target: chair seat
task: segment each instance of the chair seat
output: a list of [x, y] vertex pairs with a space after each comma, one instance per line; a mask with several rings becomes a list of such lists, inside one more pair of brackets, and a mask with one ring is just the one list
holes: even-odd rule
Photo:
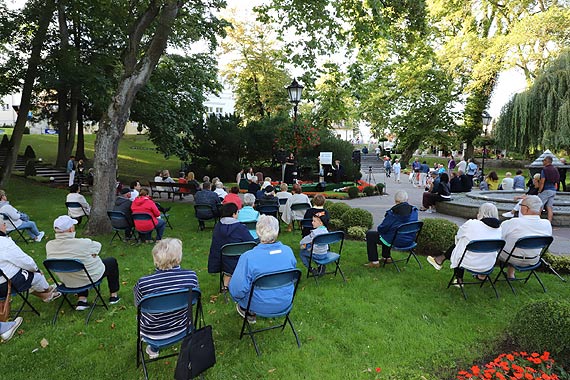
[[159, 348], [167, 347], [182, 340], [187, 335], [187, 331], [183, 331], [178, 334], [169, 338], [163, 339], [151, 339], [143, 336], [142, 335], [141, 340], [152, 346]]
[[476, 271], [465, 268], [469, 273], [476, 275], [488, 275], [492, 273], [494, 269], [494, 267], [491, 267], [489, 270], [485, 271]]
[[317, 259], [316, 257], [313, 257], [313, 261], [320, 265], [326, 265], [336, 261], [339, 259], [340, 255], [336, 253], [328, 251], [326, 257], [325, 257], [321, 259]]
[[407, 246], [401, 247], [396, 246], [392, 246], [391, 249], [398, 251], [408, 251], [417, 247], [417, 243], [415, 241], [411, 244]]
[[536, 264], [528, 266], [523, 266], [513, 265], [511, 262], [510, 266], [511, 264], [516, 270], [521, 272], [534, 270], [539, 268], [542, 264], [541, 260], [540, 262], [539, 260]]
[[291, 304], [284, 310], [280, 312], [270, 313], [259, 313], [254, 311], [258, 317], [259, 316], [266, 318], [275, 318], [284, 316], [288, 314], [292, 309], [292, 304]]
[[101, 283], [103, 278], [102, 278], [97, 281], [96, 281], [92, 284], [80, 287], [68, 287], [64, 285], [66, 284], [61, 284], [57, 286], [57, 290], [62, 293], [70, 294], [71, 293], [78, 293], [92, 289], [95, 286], [99, 286]]

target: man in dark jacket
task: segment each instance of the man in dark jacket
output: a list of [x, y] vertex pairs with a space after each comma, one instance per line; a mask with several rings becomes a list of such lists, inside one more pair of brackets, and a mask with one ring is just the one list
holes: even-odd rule
[[[221, 203], [218, 195], [213, 191], [211, 191], [211, 182], [204, 182], [202, 185], [202, 190], [197, 192], [194, 196], [194, 201], [195, 205], [209, 205], [211, 208], [211, 210], [199, 210], [199, 212], [196, 216], [203, 219], [208, 219], [219, 216], [219, 212], [218, 207]], [[200, 220], [199, 226], [202, 231], [204, 228], [204, 222]]]
[[393, 241], [396, 231], [402, 224], [418, 221], [418, 208], [407, 203], [408, 195], [404, 190], [396, 192], [394, 197], [396, 204], [386, 212], [385, 217], [381, 224], [378, 226], [377, 230], [369, 230], [366, 235], [367, 249], [368, 258], [369, 262], [364, 265], [370, 268], [376, 268], [380, 266], [377, 244], [382, 245], [382, 257], [384, 261], [391, 262], [390, 252], [392, 243], [398, 246], [405, 246], [410, 244], [416, 236], [400, 235], [397, 241]]
[[114, 228], [121, 228], [130, 227], [131, 229], [125, 230], [125, 235], [126, 239], [130, 239], [132, 234], [132, 228], [134, 225], [132, 219], [132, 213], [131, 208], [132, 202], [131, 198], [132, 192], [129, 187], [122, 187], [120, 194], [121, 195], [116, 198], [114, 206], [113, 211], [118, 211], [123, 213], [126, 217], [124, 220], [112, 219], [111, 222]]

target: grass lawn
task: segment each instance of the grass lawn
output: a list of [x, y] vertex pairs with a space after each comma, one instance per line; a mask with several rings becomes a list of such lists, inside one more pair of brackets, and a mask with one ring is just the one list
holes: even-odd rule
[[[213, 325], [218, 364], [206, 374], [206, 379], [447, 379], [483, 356], [497, 354], [496, 344], [514, 312], [530, 299], [556, 298], [568, 295], [568, 287], [551, 275], [542, 274], [549, 292], [544, 294], [536, 281], [523, 286], [518, 284], [518, 296], [513, 296], [505, 283], [498, 285], [501, 297], [498, 301], [489, 287], [467, 289], [469, 299], [464, 301], [458, 288], [445, 289], [452, 271], [446, 268], [437, 273], [422, 257], [423, 269], [411, 262], [398, 274], [392, 266], [376, 270], [363, 267], [366, 258], [364, 242], [347, 241], [344, 248], [342, 266], [349, 280], [345, 285], [340, 278], [324, 277], [318, 286], [303, 277], [291, 316], [303, 346], [298, 350], [291, 330], [276, 330], [257, 335], [262, 355], [258, 358], [249, 338], [238, 340], [241, 325], [233, 303], [225, 303], [218, 295], [218, 276], [207, 274], [207, 260], [212, 228], [200, 233], [190, 204], [173, 203], [171, 213], [174, 230], [167, 229], [165, 236], [181, 238], [184, 244], [183, 267], [197, 270], [203, 296], [206, 323]], [[50, 324], [57, 304], [44, 304], [34, 297], [32, 301], [42, 313], [40, 317], [26, 312], [20, 335], [1, 347], [0, 364], [2, 380], [41, 379], [142, 379], [142, 370], [136, 368], [136, 309], [133, 303], [132, 287], [139, 277], [153, 271], [150, 245], [130, 245], [119, 241], [109, 246], [110, 235], [96, 238], [103, 244], [102, 256], [115, 256], [119, 261], [122, 285], [120, 303], [110, 307], [109, 311], [97, 308], [88, 326], [84, 324], [84, 313], [65, 308], [55, 327]], [[29, 214], [47, 234], [47, 240], [55, 237], [50, 227], [55, 217], [66, 212], [64, 205], [66, 191], [41, 186], [15, 177], [6, 190], [13, 205]], [[150, 364], [151, 379], [172, 379], [175, 359]], [[20, 246], [40, 264], [45, 257], [45, 242]], [[279, 239], [298, 252], [300, 233], [283, 232]], [[42, 349], [40, 343], [45, 338], [50, 344]], [[102, 287], [103, 295], [109, 295], [105, 282]], [[256, 327], [266, 323], [260, 319]]]

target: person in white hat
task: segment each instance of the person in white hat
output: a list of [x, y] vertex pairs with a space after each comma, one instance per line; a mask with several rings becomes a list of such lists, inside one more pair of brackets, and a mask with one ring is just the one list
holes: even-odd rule
[[398, 183], [400, 183], [401, 167], [401, 163], [400, 165], [399, 159], [395, 159], [395, 161], [392, 167], [392, 168], [394, 175], [394, 181]]
[[[92, 240], [87, 238], [75, 238], [75, 225], [78, 222], [67, 215], [62, 215], [55, 219], [53, 225], [55, 232], [55, 239], [50, 241], [46, 245], [47, 259], [76, 259], [81, 261], [94, 282], [98, 281], [103, 277], [107, 278], [110, 293], [109, 304], [117, 304], [120, 300], [118, 293], [120, 287], [119, 280], [119, 270], [117, 260], [112, 257], [100, 258], [99, 254], [101, 250], [101, 243]], [[73, 272], [71, 273], [61, 273], [57, 275], [64, 284], [69, 287], [80, 287], [89, 284], [89, 280], [84, 272]], [[78, 293], [78, 299], [76, 310], [87, 310], [90, 306], [87, 301], [88, 291]]]

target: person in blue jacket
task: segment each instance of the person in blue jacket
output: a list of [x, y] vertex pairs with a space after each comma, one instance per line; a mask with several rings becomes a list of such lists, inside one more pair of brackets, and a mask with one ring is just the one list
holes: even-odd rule
[[222, 267], [221, 256], [221, 248], [226, 244], [252, 241], [254, 240], [246, 226], [239, 222], [237, 218], [238, 214], [238, 207], [233, 203], [227, 203], [222, 206], [220, 221], [215, 225], [211, 243], [208, 261], [208, 273], [218, 273], [223, 270], [224, 274], [224, 288], [221, 290], [226, 290], [232, 273], [233, 273], [238, 261], [238, 256], [225, 258]]
[[[408, 193], [402, 190], [397, 192], [394, 197], [396, 204], [386, 212], [385, 217], [381, 224], [378, 226], [377, 230], [369, 230], [366, 235], [368, 262], [364, 265], [370, 268], [378, 268], [380, 264], [378, 253], [378, 244], [382, 245], [382, 259], [387, 262], [391, 262], [390, 251], [391, 244], [397, 229], [403, 224], [416, 221], [418, 220], [418, 209], [408, 203]], [[414, 238], [414, 234], [408, 236], [402, 234], [397, 241], [393, 243], [398, 246], [405, 246], [412, 242]]]
[[[236, 307], [240, 316], [244, 319], [251, 288], [255, 279], [262, 275], [283, 270], [288, 270], [296, 268], [296, 259], [291, 248], [277, 241], [279, 230], [279, 223], [277, 219], [268, 215], [261, 215], [258, 220], [256, 230], [260, 240], [260, 244], [241, 255], [229, 284], [229, 293], [237, 303]], [[255, 323], [255, 313], [264, 314], [281, 312], [289, 305], [293, 295], [295, 285], [293, 284], [275, 289], [259, 289], [255, 291], [250, 307], [252, 314], [247, 314], [247, 319], [250, 324]]]

